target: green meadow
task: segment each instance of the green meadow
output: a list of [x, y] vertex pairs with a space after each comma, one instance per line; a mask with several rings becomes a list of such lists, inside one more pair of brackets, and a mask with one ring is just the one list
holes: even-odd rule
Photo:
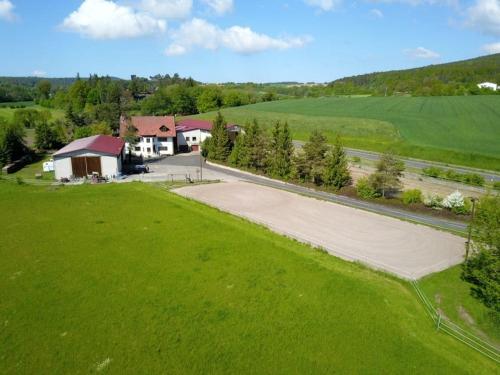
[[499, 370], [493, 362], [459, 342], [437, 331], [408, 283], [353, 263], [345, 262], [241, 219], [175, 195], [163, 187], [135, 183], [65, 187], [20, 185], [0, 180], [0, 225], [2, 231], [0, 253], [0, 373], [53, 374], [103, 373], [116, 374], [242, 374], [295, 374], [372, 373], [395, 374], [491, 374]]
[[52, 115], [52, 119], [63, 119], [65, 115], [63, 110], [46, 108], [38, 105], [34, 105], [33, 102], [21, 102], [17, 103], [1, 103], [4, 105], [0, 105], [0, 116], [9, 121], [14, 117], [14, 112], [21, 108], [12, 108], [6, 104], [13, 105], [25, 105], [25, 108], [34, 109], [42, 111], [42, 110], [46, 110], [50, 111]]
[[[389, 148], [404, 156], [500, 171], [500, 96], [471, 96], [467, 97], [396, 97], [318, 98], [287, 100], [250, 105], [222, 110], [228, 121], [244, 124], [255, 118], [269, 128], [277, 120], [288, 122], [296, 139], [306, 141], [312, 129], [320, 129], [332, 140], [338, 133], [342, 136], [346, 146], [373, 151], [384, 151]], [[198, 117], [212, 119], [216, 114], [208, 113]]]

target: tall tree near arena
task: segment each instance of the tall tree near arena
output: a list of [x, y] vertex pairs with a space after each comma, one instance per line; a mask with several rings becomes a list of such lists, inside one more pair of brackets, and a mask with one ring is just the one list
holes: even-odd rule
[[257, 120], [255, 119], [245, 127], [246, 133], [244, 137], [244, 143], [242, 149], [241, 162], [241, 166], [253, 169], [260, 170], [264, 168], [266, 163], [267, 147], [268, 141]]
[[271, 175], [286, 178], [290, 175], [292, 168], [293, 145], [292, 138], [288, 125], [286, 122], [282, 125], [279, 121], [275, 125], [272, 134], [271, 143], [269, 148], [268, 167], [268, 171]]
[[233, 148], [229, 156], [228, 160], [230, 164], [236, 166], [240, 166], [243, 154], [243, 151], [245, 139], [244, 140], [245, 135], [244, 134], [240, 134], [236, 137]]
[[231, 150], [231, 144], [227, 130], [227, 123], [224, 118], [219, 111], [213, 123], [211, 134], [212, 135], [209, 148], [208, 158], [214, 160], [223, 161], [227, 160]]
[[400, 160], [390, 151], [388, 151], [382, 155], [377, 164], [377, 169], [375, 173], [370, 176], [370, 184], [385, 198], [389, 194], [393, 193], [400, 189], [402, 185], [400, 178], [402, 177], [405, 167], [404, 163]]
[[472, 284], [471, 292], [473, 296], [482, 301], [486, 306], [491, 308], [500, 314], [500, 197], [498, 194], [482, 197], [478, 204], [476, 214], [471, 224], [472, 239], [471, 244], [473, 250], [471, 256], [463, 265], [462, 278], [466, 281]]
[[319, 130], [314, 130], [311, 134], [308, 142], [303, 147], [305, 159], [308, 166], [309, 175], [308, 177], [316, 184], [321, 184], [322, 182], [324, 167], [325, 156], [328, 150], [327, 139]]
[[349, 185], [352, 181], [348, 166], [347, 160], [340, 137], [337, 135], [334, 146], [327, 154], [323, 175], [323, 181], [325, 185], [330, 186], [338, 190], [345, 186]]

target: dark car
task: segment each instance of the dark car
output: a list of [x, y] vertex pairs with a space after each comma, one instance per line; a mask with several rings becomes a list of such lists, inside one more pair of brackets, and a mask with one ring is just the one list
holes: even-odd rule
[[149, 173], [149, 167], [145, 165], [135, 165], [132, 171], [134, 174]]

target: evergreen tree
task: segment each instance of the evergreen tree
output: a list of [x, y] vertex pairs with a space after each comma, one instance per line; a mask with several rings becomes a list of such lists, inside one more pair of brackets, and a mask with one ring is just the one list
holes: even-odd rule
[[293, 146], [292, 137], [287, 123], [282, 125], [278, 120], [273, 130], [268, 161], [268, 171], [271, 175], [284, 178], [289, 177], [292, 169]]
[[263, 131], [260, 127], [257, 120], [255, 118], [252, 123], [247, 125], [241, 155], [241, 165], [245, 167], [259, 170], [264, 168], [266, 163], [267, 145], [267, 140]]
[[346, 156], [339, 136], [337, 136], [334, 146], [327, 155], [323, 175], [323, 182], [328, 186], [334, 187], [335, 189], [339, 189], [350, 184], [352, 181], [349, 170]]
[[227, 130], [227, 123], [224, 118], [219, 111], [214, 121], [211, 133], [212, 137], [209, 148], [208, 157], [209, 159], [223, 161], [227, 160], [231, 150], [231, 144]]
[[241, 165], [241, 159], [243, 155], [243, 151], [245, 139], [243, 134], [239, 134], [236, 138], [234, 144], [234, 145], [228, 160], [230, 164], [234, 166], [238, 166]]
[[23, 127], [14, 123], [9, 123], [0, 118], [0, 165], [6, 164], [15, 161], [24, 155], [28, 150], [24, 140], [25, 135], [25, 131]]
[[308, 165], [307, 169], [310, 175], [305, 178], [307, 179], [311, 179], [315, 184], [319, 185], [322, 183], [324, 166], [325, 156], [328, 150], [327, 139], [320, 131], [314, 130], [311, 134], [308, 142], [303, 147], [305, 159]]

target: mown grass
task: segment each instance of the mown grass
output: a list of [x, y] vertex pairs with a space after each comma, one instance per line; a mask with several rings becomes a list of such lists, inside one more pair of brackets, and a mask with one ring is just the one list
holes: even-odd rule
[[431, 275], [421, 280], [419, 284], [424, 292], [437, 309], [443, 314], [457, 324], [461, 326], [477, 336], [496, 345], [500, 345], [500, 314], [491, 309], [486, 308], [482, 303], [471, 295], [471, 285], [460, 279], [461, 269], [460, 265], [444, 271]]
[[[331, 141], [336, 134], [341, 134], [346, 146], [375, 151], [383, 151], [390, 147], [398, 153], [405, 156], [494, 170], [500, 170], [500, 96], [476, 96], [474, 97], [386, 97], [344, 98], [323, 98], [286, 100], [225, 109], [222, 111], [229, 121], [244, 124], [256, 117], [263, 124], [270, 127], [277, 120], [288, 121], [296, 139], [307, 140], [310, 133], [315, 128], [323, 130]], [[198, 115], [203, 118], [213, 119], [215, 113]]]
[[138, 183], [71, 187], [38, 187], [0, 182], [0, 225], [2, 229], [0, 252], [0, 373], [34, 373], [38, 374], [103, 372], [119, 374], [194, 373], [240, 374], [339, 373], [491, 373], [498, 370], [493, 363], [452, 338], [437, 332], [407, 283], [351, 263], [345, 262], [237, 218], [154, 187]]
[[[25, 108], [40, 110], [40, 111], [45, 110], [47, 110], [51, 112], [53, 120], [58, 119], [64, 119], [65, 114], [63, 110], [47, 108], [37, 105], [30, 105]], [[21, 108], [12, 108], [5, 106], [0, 106], [0, 117], [2, 117], [8, 121], [11, 121], [14, 115], [14, 112]], [[12, 103], [10, 104], [14, 104], [16, 103]]]

